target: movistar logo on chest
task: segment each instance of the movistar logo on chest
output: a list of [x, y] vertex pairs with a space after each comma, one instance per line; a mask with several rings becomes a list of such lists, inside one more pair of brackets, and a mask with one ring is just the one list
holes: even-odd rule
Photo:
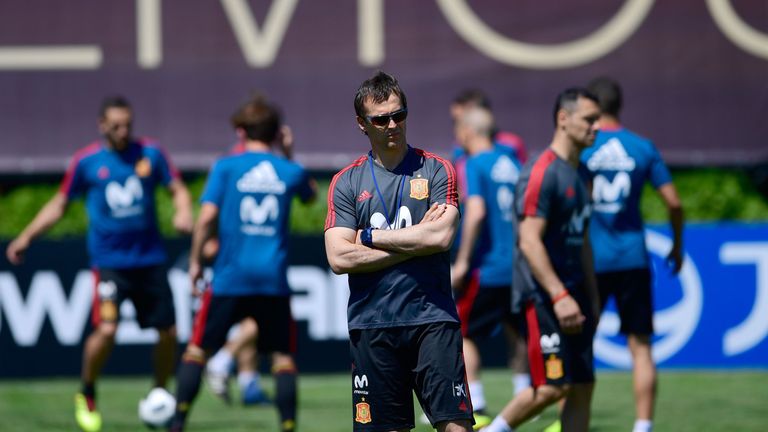
[[574, 209], [569, 222], [567, 226], [567, 229], [570, 234], [576, 234], [581, 235], [584, 231], [585, 225], [589, 218], [591, 214], [591, 206], [587, 205], [580, 210]]
[[240, 205], [241, 231], [246, 234], [253, 235], [263, 235], [268, 236], [275, 235], [276, 231], [274, 226], [264, 225], [268, 222], [276, 221], [279, 217], [280, 213], [279, 201], [275, 195], [266, 195], [260, 202], [252, 196], [247, 196], [242, 199]]
[[244, 174], [237, 182], [237, 190], [244, 193], [262, 193], [281, 194], [285, 193], [286, 187], [285, 183], [278, 177], [277, 173], [272, 164], [268, 161], [263, 161]]
[[397, 212], [395, 221], [391, 224], [389, 224], [385, 215], [380, 212], [373, 213], [370, 218], [370, 226], [376, 229], [398, 229], [408, 227], [413, 225], [413, 220], [411, 212], [407, 206], [401, 206]]
[[116, 181], [112, 181], [108, 183], [105, 189], [105, 195], [106, 201], [111, 210], [112, 216], [118, 218], [134, 216], [143, 212], [143, 208], [140, 202], [144, 195], [142, 183], [135, 175], [131, 175], [126, 180], [124, 184]]
[[510, 158], [506, 156], [500, 156], [492, 168], [491, 175], [492, 180], [497, 183], [509, 183], [516, 184], [519, 178], [520, 171]]
[[611, 138], [599, 149], [591, 156], [587, 162], [588, 168], [593, 171], [602, 170], [627, 171], [632, 171], [636, 168], [636, 163], [634, 159], [628, 155], [620, 140], [616, 138]]
[[632, 185], [630, 176], [627, 172], [621, 171], [616, 173], [612, 181], [602, 174], [596, 175], [593, 181], [593, 199], [596, 211], [604, 213], [619, 213], [624, 205], [624, 199], [630, 195]]

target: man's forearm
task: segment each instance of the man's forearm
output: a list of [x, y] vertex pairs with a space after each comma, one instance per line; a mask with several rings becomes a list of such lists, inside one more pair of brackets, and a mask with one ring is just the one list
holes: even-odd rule
[[478, 238], [480, 234], [483, 220], [485, 216], [485, 207], [483, 202], [478, 203], [474, 203], [468, 200], [464, 215], [464, 222], [461, 227], [461, 242], [458, 249], [456, 257], [456, 262], [462, 262], [469, 264]]
[[171, 189], [172, 199], [174, 208], [177, 213], [183, 213], [191, 215], [192, 211], [191, 198], [190, 194], [187, 188], [183, 186], [179, 185]]
[[373, 230], [372, 235], [373, 243], [376, 248], [410, 255], [421, 256], [434, 254], [448, 250], [452, 243], [458, 224], [458, 210], [451, 206], [451, 214], [447, 213], [434, 221], [424, 222], [401, 229], [391, 230]]
[[399, 263], [407, 260], [412, 257], [406, 254], [377, 249], [358, 244], [348, 243], [331, 251], [329, 262], [333, 271], [338, 274], [343, 274], [366, 273], [382, 270]]
[[57, 193], [52, 199], [48, 201], [33, 219], [23, 230], [19, 235], [29, 241], [33, 240], [48, 230], [57, 222], [62, 218], [66, 209], [68, 201], [66, 197], [61, 193]]
[[214, 229], [214, 225], [212, 221], [205, 221], [199, 220], [197, 224], [194, 226], [189, 256], [190, 262], [202, 264], [203, 258], [202, 254], [203, 246], [208, 239], [212, 237]]
[[562, 282], [557, 275], [553, 267], [549, 258], [545, 247], [541, 240], [532, 239], [521, 244], [521, 249], [530, 267], [534, 277], [539, 284], [546, 290], [550, 297], [554, 297], [561, 293], [565, 288]]

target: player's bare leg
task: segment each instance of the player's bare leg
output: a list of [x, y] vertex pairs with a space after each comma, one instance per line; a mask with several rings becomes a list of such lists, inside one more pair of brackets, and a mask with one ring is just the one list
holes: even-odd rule
[[569, 393], [566, 397], [561, 416], [562, 431], [587, 431], [589, 427], [591, 408], [591, 401], [594, 387], [594, 383], [583, 384], [573, 384]]
[[508, 365], [514, 374], [513, 379], [514, 394], [517, 395], [531, 385], [528, 365], [527, 344], [523, 336], [519, 334], [515, 328], [507, 322], [504, 327], [507, 342], [508, 352]]
[[165, 329], [158, 329], [158, 339], [153, 352], [154, 380], [154, 386], [165, 387], [168, 379], [172, 374], [175, 367], [175, 363], [177, 344], [177, 335], [175, 325]]
[[501, 412], [487, 428], [481, 430], [490, 432], [507, 431], [520, 425], [537, 415], [547, 407], [562, 398], [570, 392], [570, 386], [567, 385], [559, 387], [548, 385], [544, 385], [534, 389], [532, 386], [524, 390], [517, 395], [503, 408]]
[[465, 366], [467, 375], [467, 379], [469, 383], [480, 380], [479, 370], [481, 365], [481, 360], [479, 352], [474, 342], [468, 338], [463, 338], [463, 350]]
[[114, 345], [115, 337], [117, 329], [117, 324], [113, 322], [101, 322], [88, 337], [86, 341], [83, 357], [81, 376], [83, 383], [94, 384], [100, 373], [100, 372]]
[[657, 385], [656, 368], [652, 357], [650, 339], [649, 335], [640, 335], [630, 334], [628, 337], [628, 344], [633, 360], [633, 380], [636, 414], [636, 420], [652, 422], [653, 416]]
[[437, 432], [470, 432], [473, 430], [470, 420], [462, 420], [460, 421], [450, 421], [438, 423], [436, 426]]

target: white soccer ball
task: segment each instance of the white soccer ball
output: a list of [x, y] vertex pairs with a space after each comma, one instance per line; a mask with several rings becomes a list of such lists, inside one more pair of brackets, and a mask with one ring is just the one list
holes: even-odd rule
[[158, 387], [151, 390], [146, 397], [140, 400], [138, 406], [138, 411], [139, 417], [144, 424], [151, 428], [161, 428], [169, 426], [174, 414], [176, 405], [176, 401], [173, 395], [163, 388]]

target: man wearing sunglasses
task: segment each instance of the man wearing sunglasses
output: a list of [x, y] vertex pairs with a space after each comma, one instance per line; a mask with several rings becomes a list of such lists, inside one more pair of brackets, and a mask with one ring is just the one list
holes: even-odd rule
[[407, 103], [405, 95], [393, 76], [380, 72], [360, 85], [355, 98], [355, 108], [358, 127], [369, 139], [371, 150], [335, 175], [329, 188], [325, 238], [327, 257], [333, 272], [349, 274], [350, 295], [348, 314], [352, 362], [353, 430], [358, 431], [408, 431], [415, 427], [412, 395], [414, 391], [432, 424], [438, 431], [463, 432], [472, 430], [472, 407], [466, 382], [459, 322], [451, 291], [449, 250], [459, 222], [455, 173], [451, 164], [433, 154], [408, 146], [406, 138]]

